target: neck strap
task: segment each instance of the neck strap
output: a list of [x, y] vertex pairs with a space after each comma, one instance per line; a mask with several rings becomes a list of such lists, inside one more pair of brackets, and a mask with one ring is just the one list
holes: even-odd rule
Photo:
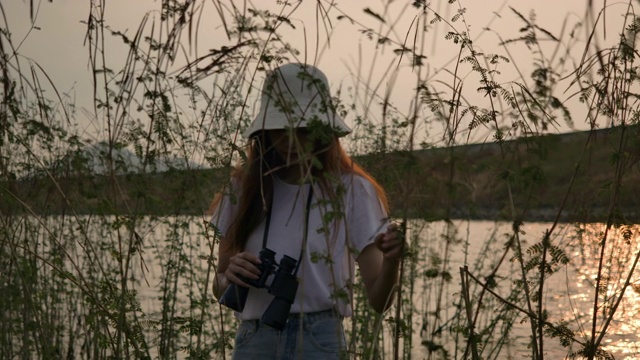
[[[309, 184], [309, 190], [306, 203], [305, 212], [305, 221], [303, 229], [304, 233], [303, 236], [303, 240], [301, 248], [299, 257], [293, 274], [296, 275], [298, 271], [306, 246], [308, 234], [309, 218], [312, 196], [313, 198], [313, 184]], [[271, 216], [273, 204], [273, 198], [266, 216], [266, 222], [263, 237], [262, 248], [266, 248], [268, 237]]]

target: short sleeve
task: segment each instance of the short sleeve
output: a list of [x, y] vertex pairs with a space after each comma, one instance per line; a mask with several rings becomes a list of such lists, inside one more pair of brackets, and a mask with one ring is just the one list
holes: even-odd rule
[[225, 236], [233, 220], [238, 208], [238, 200], [235, 192], [236, 186], [227, 186], [224, 192], [222, 193], [220, 201], [217, 205], [213, 212], [210, 222], [223, 237]]
[[345, 208], [346, 209], [348, 246], [354, 251], [355, 258], [368, 245], [373, 243], [375, 236], [380, 233], [385, 232], [386, 228], [389, 223], [388, 215], [382, 204], [372, 183], [361, 176], [354, 175], [346, 178], [345, 186], [346, 190]]

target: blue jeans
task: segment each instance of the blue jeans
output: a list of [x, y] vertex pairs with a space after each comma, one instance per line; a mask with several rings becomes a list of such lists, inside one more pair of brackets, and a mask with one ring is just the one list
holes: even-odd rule
[[253, 360], [266, 359], [335, 359], [346, 358], [346, 343], [342, 321], [342, 317], [333, 310], [327, 310], [318, 312], [299, 314], [291, 314], [284, 329], [280, 332], [262, 323], [258, 320], [248, 320], [242, 321], [237, 331], [235, 339], [235, 347], [232, 358], [240, 360], [249, 359]]

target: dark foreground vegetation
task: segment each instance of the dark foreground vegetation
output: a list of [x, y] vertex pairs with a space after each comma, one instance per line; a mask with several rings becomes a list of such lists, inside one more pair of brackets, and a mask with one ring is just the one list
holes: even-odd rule
[[[625, 162], [621, 170], [626, 174], [620, 181], [614, 215], [624, 222], [640, 222], [640, 136], [638, 125], [624, 129], [617, 128], [552, 135], [522, 137], [518, 140], [403, 152], [381, 153], [355, 157], [356, 161], [372, 172], [387, 190], [394, 209], [406, 209], [410, 217], [429, 219], [464, 219], [509, 220], [512, 216], [505, 176], [511, 179], [515, 216], [522, 221], [553, 221], [558, 217], [563, 221], [606, 222], [615, 180], [614, 165], [617, 159]], [[229, 168], [180, 170], [176, 169], [152, 174], [128, 174], [115, 177], [117, 186], [105, 175], [75, 175], [61, 168], [44, 175], [2, 184], [0, 211], [5, 214], [32, 213], [40, 215], [59, 215], [72, 211], [78, 214], [117, 214], [134, 204], [138, 215], [205, 215], [215, 193], [220, 190], [229, 175]], [[410, 201], [404, 204], [407, 194]]]
[[[640, 259], [640, 89], [640, 20], [636, 0], [617, 2], [583, 0], [584, 14], [562, 14], [564, 21], [553, 29], [523, 2], [508, 1], [487, 20], [467, 10], [479, 0], [358, 2], [193, 0], [134, 1], [145, 9], [138, 26], [120, 30], [110, 19], [123, 17], [117, 1], [86, 0], [80, 36], [87, 51], [84, 83], [92, 84], [90, 104], [74, 104], [74, 93], [57, 87], [43, 60], [23, 55], [33, 37], [49, 34], [37, 18], [51, 6], [66, 6], [65, 0], [0, 1], [0, 358], [18, 359], [229, 359], [237, 324], [232, 312], [218, 304], [211, 291], [219, 238], [205, 214], [214, 195], [229, 178], [229, 159], [243, 157], [238, 136], [251, 120], [252, 100], [266, 70], [289, 61], [313, 63], [331, 72], [339, 65], [349, 72], [334, 98], [336, 110], [354, 126], [346, 145], [389, 192], [393, 217], [405, 225], [406, 250], [393, 306], [384, 314], [375, 314], [365, 300], [363, 284], [354, 282], [354, 316], [345, 321], [348, 344], [345, 357], [356, 359], [609, 359], [640, 355], [640, 283], [637, 276]], [[166, 171], [163, 165], [177, 162], [210, 168]], [[592, 131], [549, 136], [559, 128], [584, 128]], [[32, 9], [17, 16], [6, 11], [16, 3]], [[31, 26], [24, 35], [9, 25], [14, 21]], [[119, 156], [124, 149], [136, 155], [136, 165]], [[334, 51], [340, 40], [348, 41], [347, 55]], [[483, 144], [462, 145], [481, 136], [491, 140]], [[87, 149], [96, 149], [95, 158], [87, 156]]]

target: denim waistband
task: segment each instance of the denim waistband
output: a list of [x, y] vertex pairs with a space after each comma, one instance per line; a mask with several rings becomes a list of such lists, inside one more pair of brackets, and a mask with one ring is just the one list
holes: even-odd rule
[[[339, 314], [338, 310], [334, 309], [329, 309], [315, 312], [295, 313], [289, 314], [287, 321], [287, 326], [296, 326], [302, 322], [304, 324], [312, 324], [318, 321], [331, 318], [336, 318], [342, 320], [343, 316]], [[263, 326], [260, 319], [254, 319], [252, 320], [243, 320], [242, 322], [253, 324], [257, 327]]]
[[267, 325], [258, 320], [243, 320], [236, 333], [236, 341], [233, 355], [233, 359], [333, 359], [344, 358], [339, 355], [347, 350], [342, 316], [335, 310], [331, 309], [323, 311], [291, 314], [287, 319], [287, 324], [281, 331]]
[[289, 315], [288, 321], [297, 321], [310, 322], [312, 323], [316, 321], [321, 320], [328, 318], [338, 318], [342, 319], [343, 318], [336, 309], [328, 309], [323, 311], [300, 313], [294, 313]]

